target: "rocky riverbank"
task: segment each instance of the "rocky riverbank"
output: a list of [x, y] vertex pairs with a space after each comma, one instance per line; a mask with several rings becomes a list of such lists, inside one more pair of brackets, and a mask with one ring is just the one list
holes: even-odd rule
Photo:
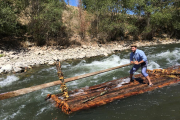
[[[101, 55], [108, 56], [108, 54], [111, 54], [117, 51], [120, 51], [125, 50], [130, 48], [131, 41], [124, 43], [120, 43], [116, 42], [111, 44], [91, 45], [92, 46], [83, 45], [79, 47], [70, 48], [72, 47], [70, 47], [65, 49], [61, 49], [58, 47], [28, 47], [27, 49], [9, 50], [0, 50], [0, 74], [9, 73], [14, 72], [12, 73], [24, 72], [30, 69], [34, 66], [42, 65], [46, 64], [50, 65], [54, 65], [55, 61], [58, 60], [62, 61], [72, 59], [81, 59], [87, 57], [92, 57]], [[148, 46], [164, 44], [169, 44], [180, 43], [180, 40], [174, 39], [170, 39], [166, 40], [162, 40], [160, 41], [158, 40], [154, 41], [150, 41], [136, 42], [136, 43], [139, 47], [144, 46]]]

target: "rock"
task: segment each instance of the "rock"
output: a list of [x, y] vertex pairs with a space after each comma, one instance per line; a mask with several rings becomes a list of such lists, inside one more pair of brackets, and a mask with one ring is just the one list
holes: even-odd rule
[[44, 53], [41, 49], [40, 51], [36, 51], [35, 54], [38, 55], [43, 55]]
[[167, 38], [169, 36], [166, 34], [162, 34], [161, 37], [163, 38]]
[[97, 45], [100, 47], [102, 47], [102, 45], [100, 44]]
[[153, 37], [152, 40], [159, 40], [159, 38], [155, 37]]
[[13, 71], [17, 73], [22, 71], [22, 68], [18, 67], [19, 66], [14, 66], [13, 69]]
[[102, 47], [100, 49], [101, 51], [105, 51], [106, 49]]
[[106, 53], [104, 53], [104, 56], [108, 56], [108, 54]]
[[50, 65], [54, 65], [54, 61], [49, 61], [48, 64]]
[[59, 59], [57, 58], [59, 57], [55, 56], [52, 58], [56, 61]]
[[88, 47], [86, 45], [82, 45], [82, 48], [86, 49]]
[[15, 55], [14, 58], [15, 59], [19, 59], [19, 56]]
[[119, 49], [123, 47], [124, 46], [118, 45], [118, 47]]
[[8, 64], [3, 66], [2, 66], [1, 70], [4, 72], [8, 72], [12, 71], [12, 67], [13, 69], [12, 65]]
[[26, 41], [25, 44], [26, 46], [31, 47], [34, 45], [34, 44], [28, 41]]
[[0, 54], [4, 53], [3, 52], [3, 50], [0, 50]]
[[0, 68], [0, 75], [3, 71], [2, 68], [1, 70]]
[[12, 59], [17, 55], [10, 55], [9, 57]]
[[83, 52], [77, 57], [80, 58], [84, 58], [86, 55], [87, 54]]
[[28, 66], [29, 65], [27, 65], [23, 62], [17, 62], [13, 65], [16, 67], [24, 68]]
[[97, 47], [92, 47], [93, 50], [97, 49], [95, 48]]

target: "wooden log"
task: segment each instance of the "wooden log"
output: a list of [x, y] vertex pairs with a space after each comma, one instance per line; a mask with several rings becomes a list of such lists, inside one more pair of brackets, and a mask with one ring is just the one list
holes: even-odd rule
[[[17, 90], [4, 93], [1, 93], [0, 96], [0, 100], [6, 99], [18, 96], [29, 93], [35, 91], [46, 88], [54, 86], [59, 85], [62, 83], [59, 79], [58, 81], [55, 81], [39, 85], [30, 87], [29, 88], [25, 88]], [[111, 68], [108, 69], [95, 72], [82, 75], [69, 78], [63, 80], [66, 82], [64, 83], [74, 81], [80, 79], [95, 75], [106, 72], [120, 68], [131, 65], [130, 63], [128, 64], [127, 64]]]
[[[123, 78], [111, 81], [97, 85], [89, 87], [90, 88], [84, 87], [86, 88], [77, 89], [69, 92], [69, 100], [65, 100], [60, 96], [63, 94], [52, 95], [48, 95], [49, 99], [50, 97], [52, 101], [55, 101], [57, 107], [61, 109], [64, 113], [69, 114], [79, 110], [87, 109], [98, 106], [103, 105], [118, 99], [122, 99], [131, 96], [144, 93], [144, 92], [151, 91], [155, 89], [164, 87], [165, 86], [179, 82], [180, 82], [180, 76], [178, 75], [171, 76], [166, 75], [160, 76], [159, 74], [155, 74], [149, 73], [150, 78], [154, 85], [151, 87], [148, 86], [148, 82], [141, 74], [135, 75], [135, 79], [136, 78], [134, 82], [126, 83], [121, 86], [119, 86], [121, 82], [125, 79], [129, 79], [127, 78]], [[169, 68], [166, 70], [172, 70], [172, 69], [173, 68]], [[179, 72], [180, 65], [178, 68], [176, 67], [179, 70], [176, 72]], [[177, 69], [173, 69], [174, 70], [176, 70]]]

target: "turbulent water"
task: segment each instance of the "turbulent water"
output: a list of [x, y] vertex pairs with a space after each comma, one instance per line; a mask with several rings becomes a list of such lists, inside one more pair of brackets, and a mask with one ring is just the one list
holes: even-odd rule
[[[70, 115], [66, 115], [59, 110], [60, 109], [55, 108], [53, 104], [49, 102], [44, 100], [47, 94], [52, 93], [59, 93], [59, 86], [55, 86], [37, 91], [21, 96], [14, 98], [4, 100], [0, 101], [0, 120], [19, 120], [23, 119], [30, 120], [51, 120], [55, 119], [62, 120], [85, 120], [83, 119], [90, 120], [107, 120], [111, 119], [134, 120], [144, 119], [149, 120], [155, 119], [172, 120], [180, 120], [180, 84], [175, 84], [177, 85], [170, 86], [150, 92], [120, 100], [115, 101], [106, 105], [94, 108], [87, 110], [76, 112]], [[130, 51], [126, 50], [119, 53], [114, 54], [107, 57], [98, 57], [81, 60], [76, 60], [68, 62], [63, 62], [62, 69], [65, 76], [67, 78], [101, 70], [129, 63], [129, 59]], [[13, 75], [4, 76], [0, 76], [0, 93], [6, 92], [23, 88], [41, 84], [53, 81], [58, 80], [56, 69], [55, 67], [42, 66], [26, 73]], [[175, 65], [180, 65], [180, 44], [176, 44], [172, 45], [167, 45], [146, 47], [138, 48], [144, 50], [148, 58], [148, 69], [162, 68], [166, 68]], [[67, 85], [70, 91], [71, 90], [83, 87], [87, 87], [120, 78], [125, 77], [129, 75], [130, 66], [127, 67], [105, 73], [104, 73], [68, 83]], [[125, 83], [129, 80], [124, 80]], [[141, 72], [139, 70], [136, 74]]]

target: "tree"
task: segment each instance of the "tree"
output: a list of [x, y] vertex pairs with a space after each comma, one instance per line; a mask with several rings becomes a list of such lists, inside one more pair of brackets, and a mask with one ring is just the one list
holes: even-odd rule
[[31, 22], [28, 26], [29, 29], [28, 30], [30, 35], [32, 35], [34, 40], [38, 42], [37, 43], [38, 45], [42, 45], [46, 43], [49, 39], [56, 39], [56, 40], [60, 37], [64, 37], [65, 33], [65, 30], [63, 26], [62, 19], [62, 12], [64, 8], [64, 4], [65, 5], [63, 1], [62, 2], [58, 0], [44, 0], [43, 2], [39, 0], [33, 0], [31, 4], [32, 4], [31, 21]]

